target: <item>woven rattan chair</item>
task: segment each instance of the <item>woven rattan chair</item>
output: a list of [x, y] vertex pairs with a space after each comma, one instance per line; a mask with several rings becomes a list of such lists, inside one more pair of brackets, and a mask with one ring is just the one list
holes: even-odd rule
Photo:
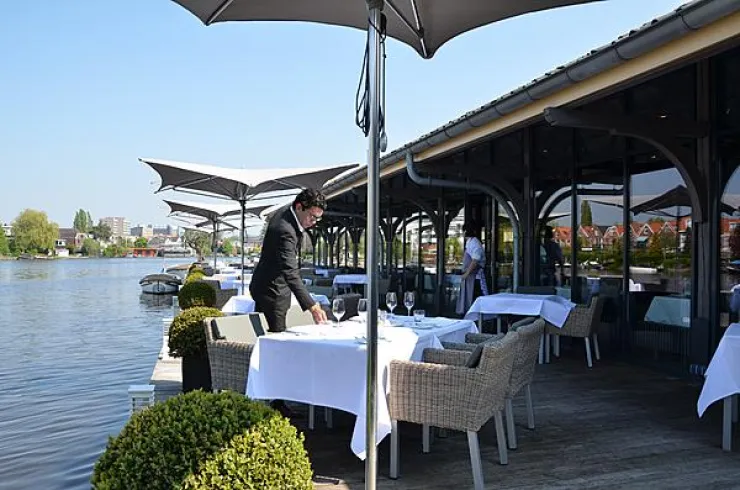
[[514, 361], [509, 385], [506, 396], [505, 410], [507, 425], [507, 432], [509, 448], [517, 449], [517, 442], [513, 411], [513, 398], [524, 390], [527, 409], [527, 426], [530, 430], [535, 428], [534, 413], [531, 386], [539, 356], [541, 341], [545, 328], [545, 319], [534, 319], [528, 324], [519, 326], [516, 331], [519, 335], [518, 344]]
[[250, 359], [254, 346], [254, 342], [235, 342], [221, 337], [217, 324], [218, 320], [233, 322], [237, 321], [242, 322], [245, 329], [253, 329], [253, 338], [256, 342], [257, 328], [253, 322], [259, 322], [258, 326], [267, 326], [264, 315], [257, 313], [252, 314], [226, 317], [220, 319], [208, 318], [204, 320], [205, 335], [211, 373], [212, 391], [217, 392], [228, 389], [245, 395]]
[[199, 281], [210, 285], [214, 289], [216, 293], [216, 301], [214, 307], [218, 309], [222, 309], [231, 297], [237, 295], [238, 291], [236, 288], [232, 289], [221, 289], [220, 282], [215, 279], [206, 279], [204, 278]]
[[463, 351], [428, 349], [424, 350], [424, 362], [392, 361], [390, 365], [390, 396], [389, 405], [391, 421], [391, 478], [397, 478], [399, 465], [399, 445], [398, 420], [424, 425], [424, 451], [428, 453], [428, 430], [430, 426], [446, 429], [463, 431], [467, 433], [475, 490], [484, 489], [478, 437], [478, 431], [492, 416], [495, 420], [501, 465], [507, 463], [507, 454], [502, 415], [519, 333], [511, 332], [500, 340], [486, 344], [481, 350], [480, 361], [476, 367], [465, 366], [472, 354]]
[[600, 355], [597, 330], [601, 320], [601, 315], [604, 302], [604, 298], [598, 295], [593, 295], [588, 306], [577, 305], [570, 313], [563, 327], [559, 328], [551, 324], [547, 323], [545, 334], [548, 338], [545, 343], [545, 359], [548, 363], [550, 357], [549, 340], [549, 335], [560, 337], [564, 336], [584, 339], [587, 364], [590, 369], [592, 366], [591, 339], [593, 341], [596, 360], [600, 360]]
[[[524, 389], [526, 400], [529, 430], [535, 428], [533, 404], [531, 392], [531, 385], [540, 351], [542, 338], [546, 324], [545, 320], [534, 317], [528, 317], [513, 324], [510, 328], [520, 334], [509, 386], [507, 392], [505, 409], [507, 425], [508, 446], [512, 449], [517, 449], [516, 434], [513, 413], [513, 398]], [[501, 335], [481, 334], [468, 333], [466, 337], [466, 344], [458, 344], [442, 343], [445, 348], [470, 351], [475, 348], [476, 344], [501, 338]]]

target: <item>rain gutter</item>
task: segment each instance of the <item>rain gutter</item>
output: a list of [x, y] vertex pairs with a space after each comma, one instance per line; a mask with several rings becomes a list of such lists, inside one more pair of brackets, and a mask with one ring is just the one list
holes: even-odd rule
[[[523, 108], [533, 103], [616, 67], [687, 35], [734, 13], [740, 11], [740, 0], [695, 0], [651, 21], [608, 44], [592, 51], [586, 55], [552, 71], [537, 79], [453, 121], [388, 154], [380, 160], [381, 170], [399, 162], [407, 152], [416, 154], [441, 144], [470, 130], [480, 127]], [[361, 168], [335, 181], [324, 189], [328, 195], [340, 191], [358, 181], [366, 175], [366, 168]]]
[[501, 193], [494, 188], [477, 182], [466, 182], [451, 180], [434, 178], [427, 176], [422, 176], [415, 168], [412, 154], [409, 150], [406, 154], [406, 168], [409, 178], [418, 185], [434, 187], [442, 187], [471, 190], [476, 190], [489, 195], [499, 203], [505, 211], [512, 225], [513, 237], [513, 292], [518, 291], [519, 272], [520, 225], [516, 215], [510, 204]]

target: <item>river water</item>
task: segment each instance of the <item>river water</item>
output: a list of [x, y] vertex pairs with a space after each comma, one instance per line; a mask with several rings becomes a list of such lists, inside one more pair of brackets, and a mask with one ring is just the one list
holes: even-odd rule
[[[128, 418], [128, 385], [147, 383], [161, 347], [161, 318], [171, 315], [171, 298], [140, 295], [139, 279], [149, 273], [159, 272], [165, 263], [162, 259], [130, 259], [84, 259], [13, 261], [0, 261], [0, 317], [3, 344], [0, 350], [0, 490], [30, 489], [90, 489], [89, 479], [95, 462], [105, 447], [108, 436], [117, 434]], [[188, 259], [167, 259], [167, 265], [183, 262]]]

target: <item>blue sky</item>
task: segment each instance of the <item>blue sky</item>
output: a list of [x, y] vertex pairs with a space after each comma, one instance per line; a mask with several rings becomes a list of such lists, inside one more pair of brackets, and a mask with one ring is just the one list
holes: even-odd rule
[[[0, 58], [4, 66], [0, 78], [0, 189], [0, 221], [11, 221], [24, 208], [41, 209], [62, 226], [70, 226], [77, 208], [89, 209], [94, 219], [104, 216], [127, 216], [132, 223], [169, 223], [161, 196], [152, 194], [159, 182], [157, 174], [136, 160], [144, 156], [245, 168], [302, 167], [365, 161], [366, 141], [354, 124], [354, 99], [364, 48], [364, 33], [351, 29], [298, 23], [232, 23], [207, 27], [170, 0], [37, 0], [30, 2], [8, 2], [0, 19]], [[678, 0], [610, 0], [512, 19], [467, 33], [442, 47], [432, 60], [423, 60], [407, 46], [389, 40], [387, 67], [387, 124], [389, 151], [435, 128], [681, 4]]]

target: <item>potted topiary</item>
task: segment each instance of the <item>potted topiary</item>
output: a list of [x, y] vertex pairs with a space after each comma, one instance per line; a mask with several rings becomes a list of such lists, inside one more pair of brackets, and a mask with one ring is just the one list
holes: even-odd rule
[[205, 318], [223, 316], [222, 312], [218, 309], [206, 307], [192, 307], [183, 311], [174, 318], [169, 330], [168, 346], [171, 356], [182, 358], [182, 391], [187, 392], [197, 389], [211, 390], [211, 377], [203, 322]]
[[178, 301], [180, 308], [185, 309], [201, 306], [212, 307], [216, 304], [217, 294], [214, 288], [210, 285], [204, 282], [192, 282], [188, 283], [184, 284], [178, 293]]
[[118, 436], [110, 438], [106, 449], [97, 462], [91, 480], [94, 490], [167, 490], [173, 489], [192, 490], [262, 489], [308, 490], [313, 488], [311, 466], [304, 445], [304, 438], [288, 421], [266, 405], [252, 401], [235, 392], [209, 393], [196, 391], [177, 396], [134, 414]]
[[198, 281], [202, 280], [205, 276], [205, 274], [202, 270], [198, 269], [193, 272], [189, 273], [186, 277], [184, 281], [184, 284], [189, 284]]

